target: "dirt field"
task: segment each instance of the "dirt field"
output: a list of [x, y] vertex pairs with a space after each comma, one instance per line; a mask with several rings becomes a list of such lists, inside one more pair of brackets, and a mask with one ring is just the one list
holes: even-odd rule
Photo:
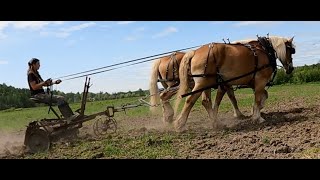
[[[156, 158], [237, 158], [235, 159], [248, 158], [252, 159], [261, 158], [315, 158], [320, 159], [320, 99], [317, 99], [317, 105], [310, 105], [302, 98], [277, 103], [271, 107], [266, 104], [266, 108], [262, 110], [262, 115], [267, 121], [262, 124], [252, 124], [249, 117], [242, 120], [238, 120], [232, 117], [232, 112], [223, 113], [219, 113], [219, 117], [220, 129], [212, 129], [211, 124], [204, 110], [196, 110], [192, 111], [187, 122], [188, 131], [183, 133], [175, 133], [172, 127], [168, 127], [163, 125], [160, 117], [131, 118], [127, 120], [118, 121], [118, 133], [111, 137], [117, 139], [137, 137], [147, 134], [158, 137], [168, 134], [174, 137], [170, 142], [177, 150], [176, 154]], [[4, 148], [0, 149], [0, 158], [31, 158], [24, 152], [24, 148], [22, 145], [24, 132], [17, 132], [6, 139], [14, 138], [15, 142], [0, 144]], [[51, 152], [46, 158], [65, 158], [66, 154], [77, 154], [78, 149], [65, 142], [58, 142], [53, 145]], [[80, 129], [80, 133], [78, 141], [103, 141], [103, 138], [95, 139], [92, 135], [91, 126], [86, 126]], [[98, 147], [90, 149], [95, 156], [88, 157], [90, 158], [110, 158], [100, 152], [104, 148]], [[241, 110], [247, 116], [251, 115], [250, 110]], [[138, 156], [130, 156], [127, 158], [141, 158]], [[78, 156], [74, 158], [88, 158], [87, 157]], [[110, 136], [105, 137], [110, 139]]]

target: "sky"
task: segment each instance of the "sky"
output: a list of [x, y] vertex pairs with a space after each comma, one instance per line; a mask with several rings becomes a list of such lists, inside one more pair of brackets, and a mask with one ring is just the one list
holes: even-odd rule
[[[136, 59], [214, 42], [223, 42], [222, 38], [232, 41], [256, 38], [256, 35], [262, 36], [271, 35], [291, 38], [293, 35], [297, 53], [293, 55], [293, 63], [295, 67], [320, 63], [320, 21], [0, 21], [0, 83], [19, 88], [28, 88], [27, 77], [28, 61], [34, 57], [40, 59], [41, 66], [39, 71], [44, 80], [50, 78], [55, 78]], [[136, 91], [140, 88], [144, 90], [148, 89], [151, 68], [153, 61], [105, 72], [90, 76], [92, 85], [89, 91], [94, 93], [103, 92], [113, 93], [118, 92]], [[85, 77], [63, 81], [58, 85], [54, 85], [53, 89], [68, 93], [83, 92]]]

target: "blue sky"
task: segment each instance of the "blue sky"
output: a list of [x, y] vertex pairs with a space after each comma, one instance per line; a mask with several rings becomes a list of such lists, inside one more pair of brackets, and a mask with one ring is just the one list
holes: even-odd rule
[[[262, 36], [267, 34], [288, 37], [295, 36], [296, 53], [293, 57], [294, 66], [310, 65], [320, 62], [320, 22], [308, 21], [99, 21], [95, 22], [79, 21], [0, 21], [0, 82], [19, 88], [28, 88], [26, 72], [27, 68], [27, 63], [33, 56], [41, 60], [40, 73], [44, 79], [58, 77], [114, 64], [130, 60], [213, 42], [222, 42], [223, 38], [231, 41], [255, 38], [257, 34]], [[146, 63], [114, 70], [91, 76], [92, 86], [89, 91], [97, 93], [101, 91], [110, 93], [129, 90], [148, 89], [152, 61]], [[85, 77], [63, 82], [59, 85], [55, 85], [53, 89], [65, 92], [82, 92]]]

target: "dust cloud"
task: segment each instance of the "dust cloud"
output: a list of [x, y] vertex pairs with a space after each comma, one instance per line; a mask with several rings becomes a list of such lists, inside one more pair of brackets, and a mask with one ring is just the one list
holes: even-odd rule
[[0, 131], [0, 158], [7, 158], [11, 156], [13, 156], [14, 157], [23, 153], [25, 149], [24, 142], [24, 133], [22, 132], [6, 132]]

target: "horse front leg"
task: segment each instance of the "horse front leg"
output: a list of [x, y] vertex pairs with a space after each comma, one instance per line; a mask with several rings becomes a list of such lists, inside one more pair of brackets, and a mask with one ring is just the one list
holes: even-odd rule
[[227, 92], [227, 94], [233, 106], [234, 114], [233, 116], [239, 119], [242, 119], [246, 117], [240, 112], [237, 102], [237, 101], [235, 97], [234, 91], [233, 91], [232, 87], [228, 86], [223, 86], [226, 88]]
[[253, 111], [252, 120], [254, 122], [262, 123], [266, 120], [265, 119], [261, 117], [261, 113], [260, 111], [263, 107], [263, 105], [267, 97], [267, 94], [264, 88], [264, 87], [262, 88], [256, 88], [255, 91], [255, 102], [253, 107]]
[[268, 99], [268, 93], [264, 88], [264, 91], [262, 95], [261, 103], [260, 110], [264, 108], [266, 99]]
[[197, 93], [193, 94], [186, 98], [186, 101], [182, 110], [179, 116], [174, 122], [174, 127], [177, 132], [182, 132], [186, 130], [185, 125], [187, 121], [187, 119], [192, 108], [199, 97], [200, 97], [201, 93], [200, 91], [199, 93]]

